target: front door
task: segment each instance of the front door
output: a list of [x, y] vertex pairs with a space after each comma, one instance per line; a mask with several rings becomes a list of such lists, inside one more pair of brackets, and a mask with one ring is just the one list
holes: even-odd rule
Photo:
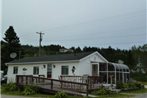
[[96, 64], [92, 64], [92, 76], [97, 76], [98, 74], [98, 65]]
[[52, 66], [53, 65], [49, 64], [47, 66], [47, 78], [52, 78]]

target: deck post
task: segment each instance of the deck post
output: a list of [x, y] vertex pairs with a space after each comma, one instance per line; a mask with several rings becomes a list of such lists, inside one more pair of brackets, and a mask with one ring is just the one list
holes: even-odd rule
[[34, 84], [33, 78], [33, 74], [31, 77], [31, 84]]
[[86, 95], [88, 98], [88, 83], [86, 86]]
[[26, 86], [28, 83], [28, 76], [26, 76]]
[[23, 78], [24, 76], [21, 77], [22, 81], [21, 79], [22, 84], [24, 84]]
[[51, 89], [53, 89], [53, 80], [51, 78]]
[[19, 82], [19, 77], [20, 76], [16, 75], [16, 84], [20, 83]]
[[62, 83], [63, 85], [62, 81], [60, 81], [61, 85], [61, 89], [62, 87]]

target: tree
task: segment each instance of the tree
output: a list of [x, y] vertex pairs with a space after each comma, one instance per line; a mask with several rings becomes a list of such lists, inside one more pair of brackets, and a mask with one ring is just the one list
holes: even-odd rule
[[[4, 39], [3, 37], [4, 41], [1, 41], [2, 46], [1, 49], [2, 63], [2, 71], [3, 69], [6, 73], [6, 69], [7, 69], [5, 65], [5, 63], [11, 61], [15, 59], [18, 59], [20, 57], [20, 53], [19, 53], [21, 49], [21, 47], [20, 43], [19, 38], [14, 30], [12, 26], [11, 26], [6, 30], [5, 35]], [[14, 51], [17, 55], [16, 58], [10, 58], [10, 54], [13, 53]]]
[[78, 46], [75, 50], [76, 53], [82, 52], [81, 48], [79, 47]]

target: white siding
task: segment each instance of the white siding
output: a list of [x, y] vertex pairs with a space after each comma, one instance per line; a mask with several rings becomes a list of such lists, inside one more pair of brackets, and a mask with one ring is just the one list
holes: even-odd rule
[[90, 67], [91, 64], [89, 59], [84, 59], [86, 60], [82, 60], [79, 64], [80, 64], [79, 69], [79, 75], [82, 76], [85, 74], [91, 75], [91, 65]]
[[7, 79], [7, 83], [11, 82], [15, 82], [15, 76], [17, 75], [13, 74], [13, 67], [15, 66], [8, 66]]
[[[47, 76], [47, 64], [33, 64], [31, 65], [9, 65], [8, 67], [8, 71], [7, 75], [8, 73], [8, 78], [7, 83], [11, 82], [15, 82], [16, 75], [33, 75], [33, 67], [35, 66], [39, 66], [39, 75], [44, 75], [45, 75], [46, 78]], [[69, 75], [73, 75], [72, 70], [73, 66], [75, 66], [75, 70], [74, 74], [77, 75], [79, 75], [78, 70], [79, 69], [78, 66], [78, 62], [74, 63], [55, 63], [51, 64], [56, 66], [54, 67], [56, 68], [52, 67], [52, 78], [55, 79], [59, 79], [59, 77], [61, 74], [61, 66], [70, 66], [68, 67], [69, 69]], [[13, 67], [16, 66], [18, 67], [18, 74], [13, 74]], [[23, 67], [24, 68], [28, 69], [25, 71], [23, 71]], [[45, 65], [45, 69], [44, 67], [43, 65]], [[38, 76], [38, 75], [34, 75], [34, 76]]]
[[[16, 80], [15, 81], [16, 75], [33, 75], [33, 67], [35, 66], [39, 66], [39, 75], [46, 75], [44, 76], [47, 77], [47, 64], [34, 64], [32, 65], [12, 65], [8, 66], [8, 72], [7, 73], [8, 77], [7, 81], [8, 83], [11, 82], [15, 82]], [[13, 74], [13, 67], [16, 66], [18, 67], [18, 74]], [[23, 71], [23, 67], [24, 68], [28, 69], [25, 71]], [[43, 65], [45, 65], [45, 69], [44, 66]], [[34, 75], [37, 76], [38, 76], [38, 75]]]
[[103, 60], [99, 55], [95, 53], [95, 54], [90, 55], [80, 60], [79, 67], [79, 75], [84, 75], [85, 74], [92, 75], [92, 67], [91, 62], [107, 62]]
[[52, 68], [52, 78], [55, 79], [59, 79], [59, 78], [61, 74], [61, 66], [68, 66], [69, 70], [69, 75], [73, 75], [72, 70], [73, 66], [75, 66], [75, 70], [74, 74], [77, 75], [79, 75], [78, 71], [79, 67], [78, 69], [79, 66], [78, 65], [79, 63], [78, 62], [74, 63], [75, 62], [71, 63], [73, 62], [69, 63], [56, 63], [52, 64], [55, 65], [55, 68]]

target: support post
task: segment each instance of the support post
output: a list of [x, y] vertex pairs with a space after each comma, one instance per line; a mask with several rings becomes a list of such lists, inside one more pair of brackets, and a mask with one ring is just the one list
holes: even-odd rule
[[88, 92], [89, 94], [88, 90], [89, 92], [88, 87], [88, 83], [86, 86], [86, 95], [88, 98]]
[[122, 72], [122, 81], [124, 84], [124, 72]]
[[20, 76], [16, 75], [16, 84], [20, 83], [19, 82], [19, 77]]
[[107, 65], [107, 85], [108, 83], [108, 77], [109, 79], [108, 74], [108, 63], [106, 63]]
[[28, 83], [28, 76], [26, 76], [26, 86]]
[[116, 83], [117, 79], [116, 81], [117, 76], [116, 72], [117, 74], [116, 70], [116, 66], [114, 66], [115, 68], [115, 85]]
[[31, 76], [31, 83], [34, 84], [33, 76]]
[[99, 69], [99, 62], [98, 64], [98, 76], [100, 76], [100, 71], [99, 73], [100, 69], [99, 71], [100, 67]]
[[53, 80], [51, 78], [51, 89], [53, 89]]

